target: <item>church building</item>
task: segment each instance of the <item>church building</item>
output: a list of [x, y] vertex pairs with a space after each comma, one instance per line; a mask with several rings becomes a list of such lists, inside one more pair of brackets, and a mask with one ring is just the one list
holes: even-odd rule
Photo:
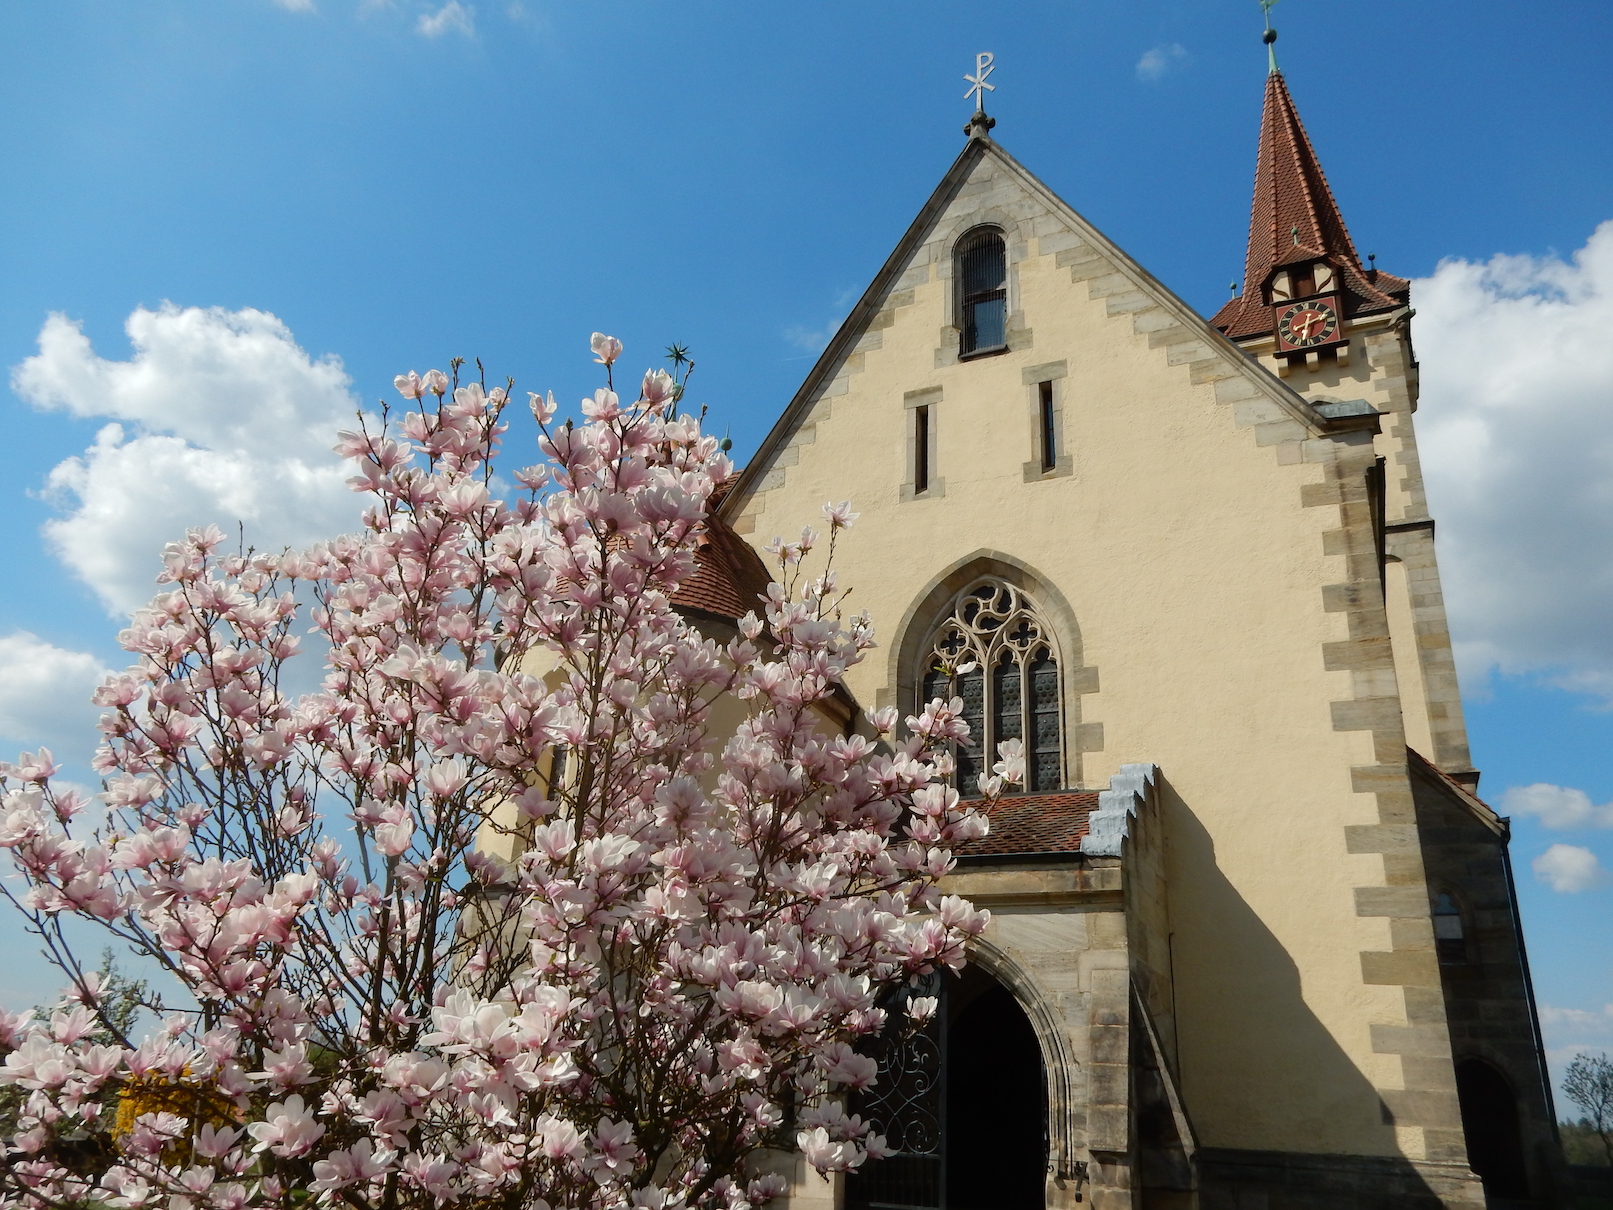
[[1022, 738], [1029, 757], [1024, 791], [993, 808], [991, 835], [963, 850], [948, 886], [994, 914], [964, 976], [935, 977], [943, 1007], [926, 1033], [879, 1042], [880, 1082], [856, 1107], [879, 1124], [897, 1153], [830, 1182], [797, 1168], [792, 1210], [1018, 1210], [1035, 1207], [1412, 1208], [1564, 1205], [1562, 1162], [1508, 858], [1508, 825], [1476, 793], [1415, 435], [1418, 388], [1410, 283], [1361, 260], [1274, 58], [1266, 82], [1243, 293], [1205, 320], [1009, 154], [977, 111], [964, 147], [716, 511], [702, 575], [684, 605], [721, 616], [742, 613], [763, 543], [848, 496], [863, 516], [836, 551], [840, 577], [874, 618], [883, 647], [848, 678], [858, 705], [915, 712], [936, 693], [962, 696], [977, 738], [957, 752], [959, 788], [968, 793], [999, 740]]

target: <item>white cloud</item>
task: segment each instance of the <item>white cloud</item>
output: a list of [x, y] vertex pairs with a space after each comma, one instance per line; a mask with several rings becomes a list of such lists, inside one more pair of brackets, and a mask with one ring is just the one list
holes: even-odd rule
[[436, 13], [421, 13], [416, 26], [417, 32], [427, 37], [436, 38], [451, 31], [460, 33], [467, 37], [474, 37], [474, 7], [463, 5], [457, 0], [449, 0]]
[[792, 345], [809, 353], [822, 352], [839, 328], [841, 321], [836, 320], [829, 323], [822, 329], [810, 328], [804, 325], [793, 325], [785, 329], [783, 333], [784, 339]]
[[[1539, 1007], [1539, 1015], [1546, 1046], [1545, 1053], [1553, 1075], [1553, 1084], [1559, 1088], [1563, 1072], [1576, 1055], [1583, 1053], [1613, 1052], [1613, 1002], [1592, 1010], [1559, 1007], [1542, 1003]], [[1559, 1109], [1569, 1104], [1559, 1093]]]
[[809, 353], [821, 352], [840, 329], [851, 308], [862, 292], [859, 288], [853, 287], [841, 291], [836, 295], [831, 305], [831, 318], [820, 328], [802, 324], [793, 325], [783, 330], [782, 335], [787, 342]]
[[108, 671], [92, 654], [57, 647], [27, 631], [16, 631], [0, 637], [0, 739], [17, 748], [49, 747], [59, 759], [86, 760], [99, 737], [93, 726], [100, 712], [90, 701], [91, 694]]
[[184, 308], [166, 304], [159, 310], [136, 309], [125, 324], [135, 355], [126, 362], [98, 357], [78, 325], [59, 315], [50, 316], [39, 335], [39, 352], [12, 369], [12, 389], [36, 407], [110, 419], [83, 455], [68, 459], [49, 472], [49, 491], [66, 508], [66, 515], [46, 523], [45, 534], [58, 557], [93, 589], [114, 616], [150, 599], [161, 546], [192, 526], [217, 523], [230, 535], [242, 521], [248, 543], [267, 549], [303, 545], [353, 527], [361, 505], [344, 483], [348, 471], [330, 450], [336, 429], [350, 425], [357, 406], [338, 358], [310, 359], [281, 320], [262, 311]]
[[289, 11], [298, 12], [312, 12], [316, 8], [312, 0], [273, 0], [277, 5]]
[[1558, 843], [1551, 846], [1541, 855], [1533, 860], [1532, 866], [1537, 878], [1549, 884], [1554, 891], [1571, 894], [1585, 891], [1604, 882], [1606, 877], [1595, 854], [1587, 848]]
[[1613, 697], [1613, 471], [1613, 222], [1606, 222], [1571, 259], [1501, 255], [1482, 263], [1450, 261], [1413, 286], [1418, 315], [1413, 331], [1423, 370], [1419, 436], [1431, 510], [1439, 522], [1441, 570], [1459, 664], [1475, 688], [1494, 670], [1542, 675], [1559, 686]]
[[1584, 791], [1543, 783], [1538, 783], [1523, 787], [1510, 787], [1501, 796], [1502, 809], [1508, 814], [1536, 816], [1547, 828], [1564, 829], [1588, 827], [1613, 827], [1613, 803], [1595, 805]]
[[1613, 1031], [1613, 1003], [1604, 1005], [1600, 1010], [1584, 1010], [1541, 1005], [1539, 1011], [1543, 1027], [1555, 1028], [1574, 1033], [1585, 1032], [1596, 1033]]
[[1186, 64], [1191, 58], [1185, 47], [1177, 43], [1169, 43], [1155, 46], [1144, 53], [1135, 66], [1137, 77], [1144, 82], [1156, 82], [1173, 71]]

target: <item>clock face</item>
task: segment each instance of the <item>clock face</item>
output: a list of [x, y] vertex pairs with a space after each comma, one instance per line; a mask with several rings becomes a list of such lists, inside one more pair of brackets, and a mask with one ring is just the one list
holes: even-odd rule
[[1327, 343], [1333, 339], [1339, 328], [1339, 320], [1335, 299], [1321, 298], [1282, 305], [1277, 317], [1277, 333], [1280, 343], [1290, 348], [1301, 349]]

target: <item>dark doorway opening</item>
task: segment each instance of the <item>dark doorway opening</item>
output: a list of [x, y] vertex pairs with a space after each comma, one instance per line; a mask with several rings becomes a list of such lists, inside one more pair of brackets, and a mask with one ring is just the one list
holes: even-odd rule
[[1504, 1075], [1484, 1060], [1470, 1058], [1457, 1062], [1455, 1071], [1458, 1096], [1470, 1167], [1481, 1178], [1486, 1195], [1511, 1198], [1528, 1198], [1528, 1180], [1515, 1093]]
[[962, 1002], [950, 1019], [947, 1080], [946, 1210], [1040, 1210], [1045, 1204], [1046, 1137], [1046, 1093], [1040, 1046], [1025, 1012], [1005, 987], [981, 974], [979, 990], [970, 998], [966, 983], [954, 998]]
[[[1046, 1086], [1040, 1047], [1028, 1017], [1010, 992], [984, 972], [972, 967], [961, 977], [937, 977], [910, 991], [904, 989], [886, 1005], [892, 1019], [885, 1033], [868, 1048], [881, 1064], [879, 1084], [852, 1099], [852, 1110], [875, 1122], [897, 1154], [868, 1163], [847, 1178], [846, 1210], [1041, 1210], [1045, 1206], [1046, 1136]], [[909, 995], [937, 995], [941, 1003], [934, 1021], [922, 1032], [904, 1028], [904, 1007]]]

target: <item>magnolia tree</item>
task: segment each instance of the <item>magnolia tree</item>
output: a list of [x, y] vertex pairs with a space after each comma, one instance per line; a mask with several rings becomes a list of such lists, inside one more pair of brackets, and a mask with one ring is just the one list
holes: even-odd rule
[[[885, 1146], [845, 1105], [877, 1072], [855, 1044], [885, 1026], [892, 988], [935, 967], [958, 967], [986, 916], [936, 890], [955, 843], [984, 834], [984, 820], [947, 785], [949, 744], [966, 735], [959, 702], [934, 701], [898, 735], [895, 710], [872, 711], [856, 735], [823, 726], [824, 706], [874, 641], [867, 617], [843, 616], [831, 569], [804, 571], [816, 534], [776, 547], [782, 579], [727, 643], [702, 635], [671, 606], [728, 459], [676, 405], [682, 384], [657, 370], [629, 402], [608, 386], [582, 404], [583, 422], [556, 424], [553, 397], [530, 396], [545, 462], [518, 472], [515, 504], [490, 496], [508, 389], [459, 380], [435, 371], [396, 380], [409, 406], [340, 436], [370, 503], [361, 533], [287, 555], [223, 552], [217, 530], [194, 532], [164, 552], [163, 590], [120, 637], [137, 662], [104, 683], [96, 800], [60, 783], [48, 751], [1, 766], [0, 842], [16, 865], [6, 893], [67, 978], [66, 1000], [43, 1018], [0, 1016], [0, 1082], [25, 1092], [0, 1185], [2, 1207], [159, 1206], [201, 1210], [332, 1202], [358, 1207], [748, 1207], [783, 1191], [756, 1153], [796, 1145], [820, 1172], [853, 1168]], [[71, 944], [89, 922], [178, 989], [141, 1040]], [[320, 690], [297, 698], [281, 686], [305, 631], [327, 660]], [[709, 711], [720, 694], [748, 707], [733, 735], [710, 735]], [[1008, 750], [985, 792], [1018, 778], [1023, 756]], [[854, 514], [828, 507], [829, 551]], [[607, 382], [621, 345], [595, 335]], [[935, 1003], [912, 998], [905, 1012], [921, 1021]]]

